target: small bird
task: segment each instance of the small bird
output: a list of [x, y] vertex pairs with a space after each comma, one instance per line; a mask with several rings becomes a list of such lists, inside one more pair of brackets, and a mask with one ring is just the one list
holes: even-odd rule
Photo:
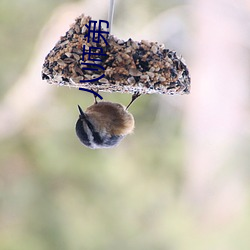
[[121, 140], [127, 135], [132, 133], [134, 128], [134, 119], [131, 113], [127, 111], [128, 108], [140, 94], [136, 93], [132, 96], [132, 99], [127, 108], [119, 103], [114, 103], [105, 101], [97, 102], [95, 97], [95, 103], [91, 106], [87, 108], [84, 113], [82, 109], [78, 104], [78, 107], [80, 114], [76, 124], [76, 133], [82, 144], [89, 148], [93, 149], [104, 148], [110, 148], [118, 145]]

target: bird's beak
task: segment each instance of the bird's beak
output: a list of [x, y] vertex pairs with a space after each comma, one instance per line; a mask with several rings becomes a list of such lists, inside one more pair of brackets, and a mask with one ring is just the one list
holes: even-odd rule
[[85, 114], [79, 105], [78, 106], [78, 107], [80, 115], [81, 118], [85, 118], [86, 117]]

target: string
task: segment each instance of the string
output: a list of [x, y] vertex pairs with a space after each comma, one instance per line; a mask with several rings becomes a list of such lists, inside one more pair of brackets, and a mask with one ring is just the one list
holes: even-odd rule
[[115, 4], [115, 0], [110, 0], [109, 10], [108, 14], [109, 26], [109, 34], [111, 34], [112, 30], [113, 19], [114, 11]]

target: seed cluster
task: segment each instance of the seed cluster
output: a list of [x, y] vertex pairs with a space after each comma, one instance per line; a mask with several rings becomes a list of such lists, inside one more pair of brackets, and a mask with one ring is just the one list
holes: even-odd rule
[[[62, 85], [76, 87], [84, 87], [90, 89], [108, 92], [134, 93], [147, 94], [157, 93], [162, 94], [188, 94], [190, 90], [190, 79], [188, 69], [184, 62], [182, 57], [177, 56], [175, 52], [164, 48], [164, 45], [160, 45], [156, 42], [149, 42], [144, 40], [137, 42], [131, 39], [124, 41], [111, 35], [107, 37], [108, 46], [102, 38], [99, 43], [91, 42], [91, 38], [89, 44], [85, 36], [88, 32], [88, 28], [84, 25], [89, 23], [92, 17], [81, 15], [75, 22], [67, 32], [57, 43], [47, 56], [43, 65], [42, 74], [42, 79], [47, 81], [52, 84]], [[85, 45], [85, 49], [89, 51], [89, 47], [97, 47], [103, 49], [103, 53], [107, 54], [107, 56], [101, 56], [95, 55], [90, 58], [101, 59], [101, 61], [88, 61], [88, 55], [85, 55], [82, 59], [83, 45]], [[103, 66], [105, 70], [91, 71], [93, 70], [85, 70], [81, 63], [97, 63]], [[95, 79], [103, 74], [106, 76], [98, 81], [80, 83], [80, 80], [86, 80]], [[92, 66], [87, 68], [97, 68]]]

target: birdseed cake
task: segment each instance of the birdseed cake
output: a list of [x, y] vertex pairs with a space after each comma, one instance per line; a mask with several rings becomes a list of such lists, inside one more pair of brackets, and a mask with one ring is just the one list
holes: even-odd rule
[[[164, 48], [164, 45], [160, 45], [156, 42], [151, 42], [144, 40], [140, 42], [134, 41], [130, 39], [126, 41], [119, 39], [112, 35], [107, 36], [107, 45], [102, 38], [99, 43], [88, 41], [86, 37], [88, 30], [87, 26], [92, 17], [82, 15], [76, 19], [75, 22], [70, 28], [64, 36], [62, 36], [55, 46], [46, 57], [42, 70], [42, 79], [47, 81], [48, 83], [63, 86], [69, 86], [79, 88], [83, 88], [108, 92], [133, 93], [137, 92], [141, 94], [151, 94], [155, 93], [164, 94], [188, 94], [190, 90], [190, 78], [188, 69], [182, 57], [177, 55], [174, 51]], [[94, 64], [100, 64], [104, 69], [101, 73], [95, 70], [91, 70], [91, 65], [87, 70], [83, 68], [83, 63], [93, 63], [89, 61], [86, 55], [83, 55], [83, 47], [87, 49], [91, 47], [97, 47], [102, 49], [102, 53], [106, 53], [106, 56], [93, 55], [93, 59], [101, 59], [101, 61], [95, 61]], [[104, 77], [96, 81], [88, 81], [99, 77], [104, 73]]]

